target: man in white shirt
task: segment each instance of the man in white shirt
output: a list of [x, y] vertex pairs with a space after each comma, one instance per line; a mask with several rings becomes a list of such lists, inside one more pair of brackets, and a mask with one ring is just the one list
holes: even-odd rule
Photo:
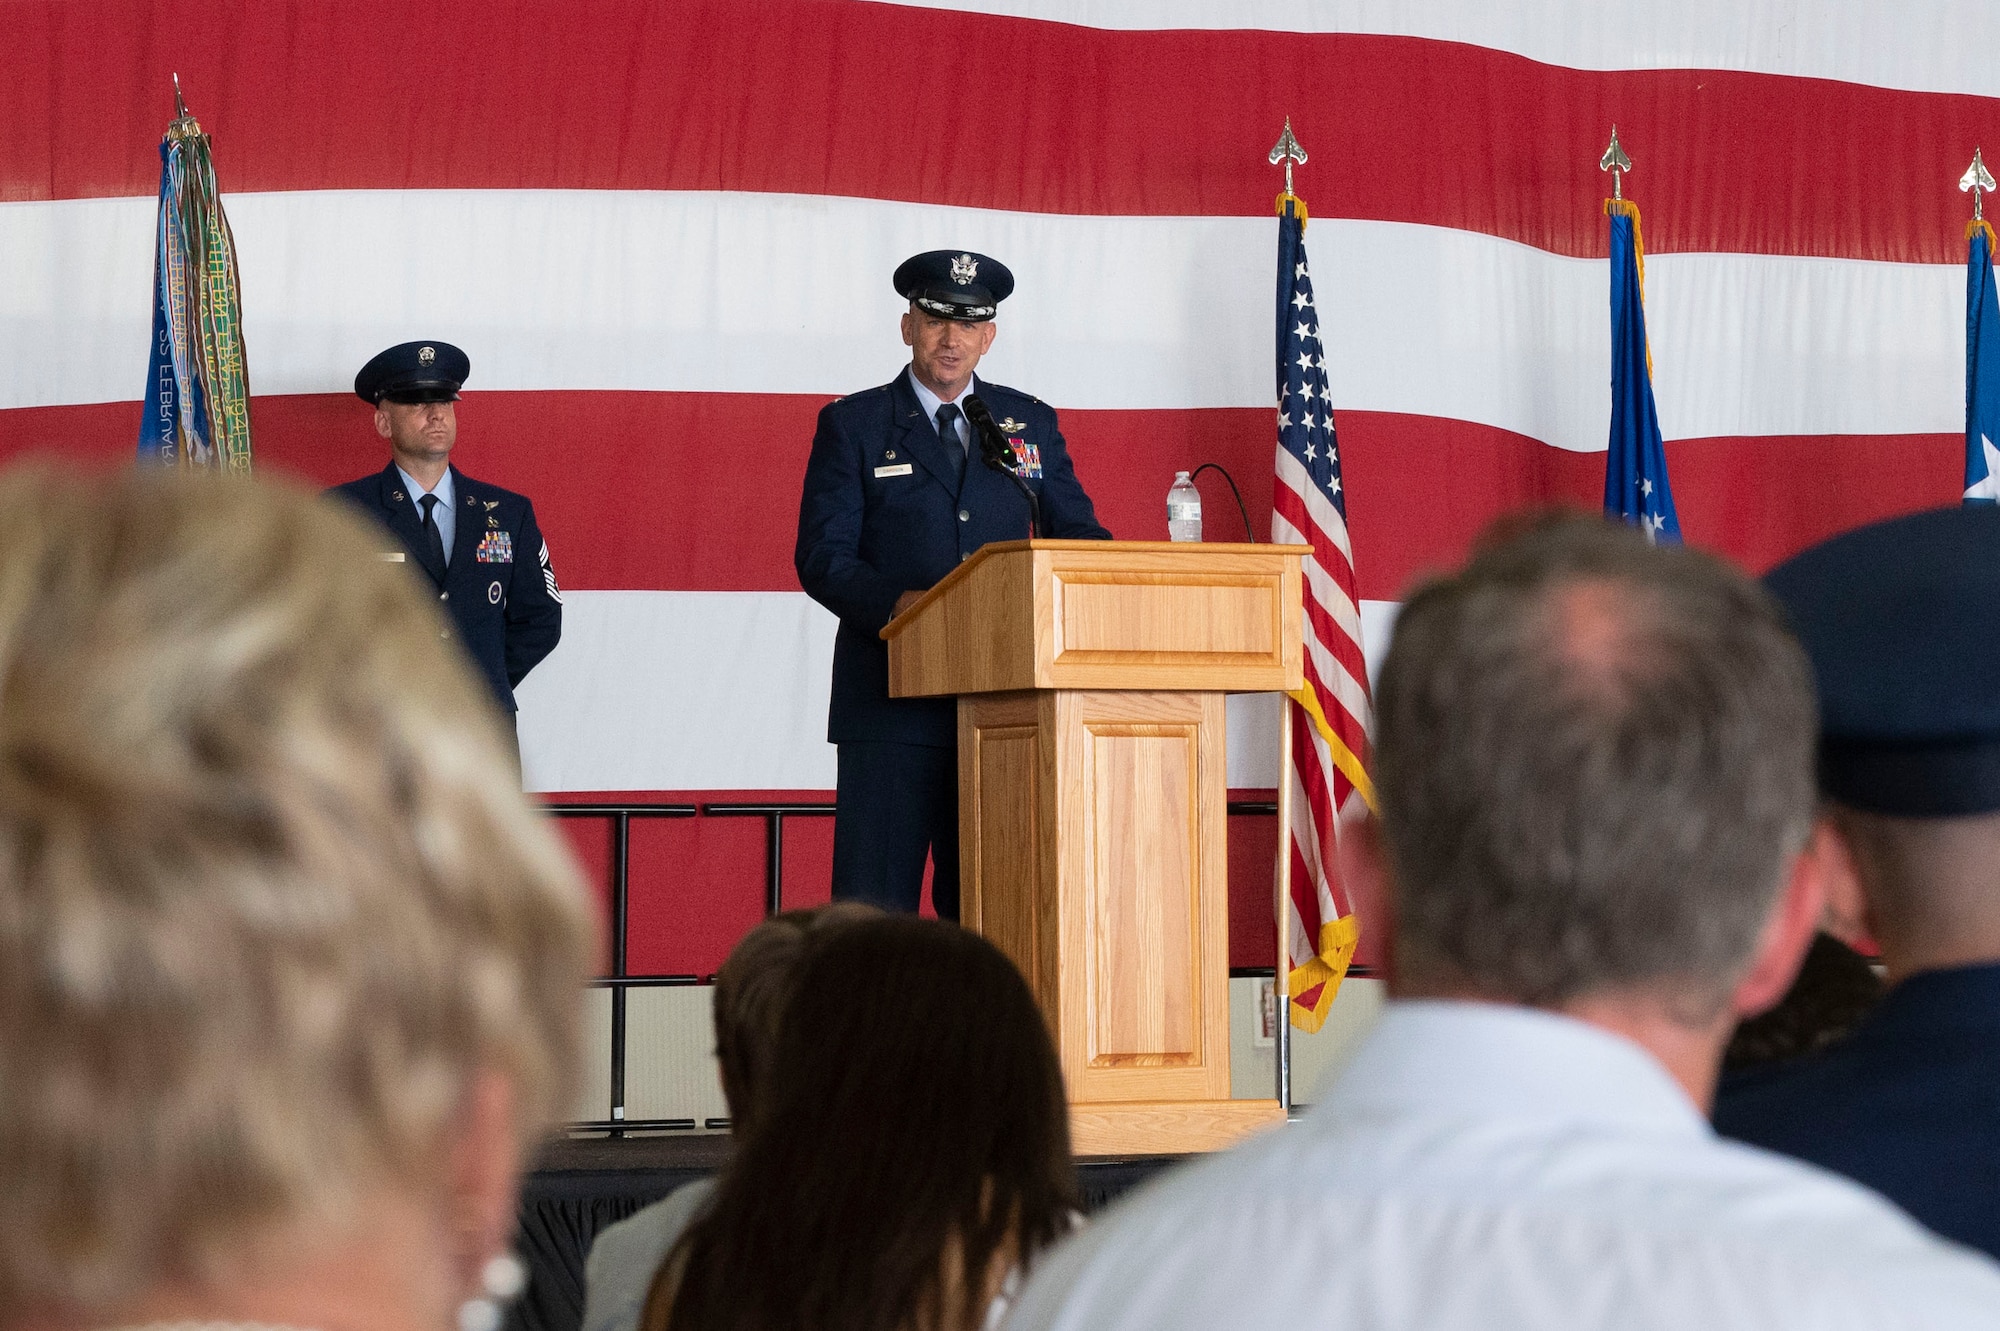
[[1734, 1020], [1777, 1001], [1811, 939], [1833, 850], [1814, 820], [1814, 701], [1808, 665], [1767, 594], [1719, 561], [1590, 520], [1560, 518], [1486, 549], [1460, 574], [1424, 587], [1405, 604], [1376, 698], [1379, 817], [1343, 837], [1343, 869], [1387, 931], [1391, 1001], [1380, 1024], [1304, 1120], [1144, 1191], [1040, 1266], [1008, 1324], [1019, 1331], [1274, 1327], [1467, 1329], [2000, 1327], [2000, 1267], [1932, 1236], [1872, 1192], [1811, 1167], [1716, 1139], [1703, 1117]]

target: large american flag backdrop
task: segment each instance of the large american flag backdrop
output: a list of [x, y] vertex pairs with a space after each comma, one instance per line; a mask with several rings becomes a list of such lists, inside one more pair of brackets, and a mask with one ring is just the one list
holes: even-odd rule
[[[1647, 315], [1668, 458], [1686, 538], [1758, 568], [1841, 526], [1960, 495], [1966, 199], [1953, 186], [1977, 145], [2000, 146], [2000, 7], [1968, 0], [1498, 4], [1481, 0], [1167, 0], [1163, 3], [508, 0], [0, 0], [0, 447], [124, 463], [134, 451], [147, 360], [155, 187], [174, 70], [207, 131], [238, 242], [258, 466], [328, 483], [378, 469], [385, 460], [351, 376], [373, 351], [411, 337], [456, 341], [473, 359], [457, 460], [469, 473], [532, 495], [568, 596], [565, 642], [521, 692], [529, 781], [545, 792], [713, 795], [830, 790], [835, 760], [822, 738], [833, 621], [799, 592], [789, 557], [814, 414], [831, 396], [887, 381], [905, 362], [888, 274], [909, 253], [949, 245], [1001, 256], [1020, 278], [985, 371], [1054, 403], [1100, 515], [1119, 537], [1160, 539], [1173, 471], [1221, 460], [1258, 516], [1272, 512], [1273, 139], [1288, 114], [1306, 148], [1315, 286], [1369, 652], [1412, 576], [1454, 560], [1492, 517], [1526, 503], [1599, 503], [1609, 409], [1605, 183], [1595, 165], [1614, 121], [1636, 165], [1626, 189], [1647, 211]], [[751, 822], [642, 823], [634, 834], [633, 971], [705, 971], [761, 909], [761, 830]], [[1237, 961], [1269, 959], [1272, 826], [1235, 830]], [[1233, 707], [1231, 786], [1274, 785], [1276, 707]], [[828, 826], [793, 824], [791, 900], [823, 896]], [[1232, 540], [1235, 515], [1210, 495], [1210, 534]]]

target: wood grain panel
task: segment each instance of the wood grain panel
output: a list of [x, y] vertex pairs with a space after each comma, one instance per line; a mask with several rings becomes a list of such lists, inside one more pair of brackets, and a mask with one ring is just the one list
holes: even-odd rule
[[1038, 988], [1039, 954], [1035, 923], [1039, 886], [1035, 851], [1042, 834], [1037, 815], [1040, 732], [1034, 727], [1002, 727], [978, 730], [976, 744], [978, 832], [974, 844], [981, 890], [976, 928], [1015, 962], [1034, 989]]
[[1030, 689], [1037, 686], [1037, 663], [1048, 655], [1048, 645], [1037, 638], [1036, 619], [1046, 595], [1037, 589], [1035, 557], [1024, 542], [1011, 547], [987, 547], [968, 559], [880, 632], [889, 645], [889, 692], [894, 697], [981, 693]]
[[1074, 1104], [1071, 1109], [1072, 1149], [1076, 1155], [1171, 1154], [1224, 1150], [1257, 1133], [1282, 1125], [1286, 1117], [1276, 1100], [1222, 1100], [1161, 1101], [1108, 1104]]
[[1025, 692], [964, 697], [959, 704], [962, 922], [993, 941], [1022, 972], [1054, 1026], [1061, 981], [1057, 948], [1057, 858], [1062, 830], [1056, 825], [1053, 740], [1045, 721], [1055, 708], [1049, 695]]
[[1085, 982], [1091, 1014], [1088, 1067], [1187, 1067], [1200, 1062], [1204, 1053], [1196, 1004], [1202, 987], [1194, 968], [1198, 911], [1197, 725], [1147, 725], [1088, 723], [1094, 842], [1091, 873], [1083, 888], [1088, 900]]
[[1060, 953], [1064, 979], [1058, 1010], [1058, 1046], [1073, 1103], [1223, 1099], [1228, 1096], [1227, 943], [1224, 698], [1218, 694], [1056, 690], [1053, 727], [1056, 744]]
[[891, 696], [928, 696], [1035, 689], [1264, 691], [1298, 688], [1302, 675], [1301, 547], [1120, 542], [1035, 541], [992, 544], [973, 555], [881, 631], [889, 646]]
[[1266, 577], [1195, 572], [1187, 576], [1136, 572], [1115, 573], [1059, 572], [1054, 575], [1059, 608], [1055, 662], [1102, 653], [1144, 653], [1181, 660], [1223, 656], [1268, 661], [1277, 655], [1281, 634], [1278, 598], [1282, 581], [1276, 571]]

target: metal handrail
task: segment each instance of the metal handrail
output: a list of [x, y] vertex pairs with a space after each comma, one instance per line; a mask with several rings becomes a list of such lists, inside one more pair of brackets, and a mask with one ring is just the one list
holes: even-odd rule
[[[620, 803], [550, 804], [545, 806], [556, 818], [609, 817], [613, 820], [612, 943], [612, 974], [592, 986], [611, 988], [611, 1043], [610, 1124], [622, 1124], [624, 1120], [626, 1057], [626, 991], [633, 985], [626, 973], [629, 930], [629, 846], [630, 820], [635, 817], [679, 818], [696, 816], [697, 805], [673, 803]], [[613, 1127], [612, 1136], [623, 1136], [622, 1127]], [[675, 979], [679, 977], [645, 977], [649, 979]]]
[[704, 816], [727, 817], [762, 816], [766, 824], [766, 888], [765, 911], [767, 917], [780, 913], [783, 908], [783, 823], [787, 816], [831, 816], [837, 807], [832, 803], [798, 802], [767, 802], [763, 803], [712, 803], [701, 806]]
[[[573, 1131], [603, 1131], [620, 1138], [628, 1131], [687, 1131], [697, 1127], [695, 1119], [628, 1119], [625, 1115], [627, 991], [635, 989], [694, 987], [713, 982], [713, 975], [675, 974], [634, 976], [627, 974], [630, 895], [630, 822], [632, 818], [759, 817], [765, 819], [765, 912], [768, 917], [783, 910], [783, 831], [787, 817], [831, 817], [837, 808], [833, 802], [718, 802], [703, 804], [642, 802], [548, 803], [543, 807], [560, 818], [609, 817], [613, 823], [611, 974], [590, 979], [588, 987], [611, 990], [611, 1118], [570, 1122]], [[1275, 815], [1278, 807], [1274, 801], [1244, 800], [1227, 802], [1227, 815]], [[1231, 978], [1275, 978], [1275, 967], [1231, 967]], [[1360, 979], [1375, 974], [1374, 968], [1354, 965], [1349, 972]], [[710, 1128], [728, 1121], [717, 1119], [707, 1121]]]

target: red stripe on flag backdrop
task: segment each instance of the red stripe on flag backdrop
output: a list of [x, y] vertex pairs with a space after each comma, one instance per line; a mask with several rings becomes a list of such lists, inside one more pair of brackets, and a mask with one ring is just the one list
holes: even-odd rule
[[[1048, 213], [1224, 215], [1261, 214], [1276, 185], [1263, 154], [1286, 114], [1314, 154], [1300, 181], [1316, 215], [1423, 223], [1488, 233], [1571, 256], [1604, 254], [1599, 155], [1612, 122], [1635, 157], [1651, 252], [1727, 251], [1960, 263], [1963, 198], [1951, 187], [1972, 143], [2000, 141], [2000, 100], [1762, 74], [1702, 70], [1576, 71], [1466, 44], [1407, 37], [1243, 31], [1102, 31], [1051, 22], [826, 0], [603, 0], [571, 6], [486, 0], [248, 3], [237, 0], [119, 0], [93, 5], [17, 1], [5, 6], [15, 63], [0, 88], [9, 151], [0, 158], [0, 200], [152, 194], [174, 69], [214, 145], [227, 190], [470, 188], [729, 190], [843, 195]], [[980, 51], [997, 72], [976, 97], [934, 98], [895, 75], [920, 51]]]
[[[618, 392], [469, 393], [460, 405], [460, 447], [454, 459], [467, 473], [531, 495], [565, 589], [798, 591], [792, 564], [799, 490], [820, 397]], [[1458, 421], [1387, 413], [1342, 412], [1338, 422], [1351, 535], [1362, 597], [1396, 600], [1414, 576], [1458, 563], [1483, 527], [1502, 514], [1547, 503], [1595, 509], [1601, 504], [1604, 453], [1571, 453], [1504, 431]], [[1958, 501], [1963, 441], [1955, 434], [1681, 439], [1665, 446], [1686, 539], [1758, 571], [1826, 536], [1870, 520]], [[1165, 539], [1164, 477], [1213, 459], [1232, 471], [1261, 541], [1270, 535], [1272, 413], [1263, 409], [1063, 411], [1060, 423], [1102, 520], [1121, 539]], [[388, 458], [365, 406], [348, 395], [257, 397], [253, 417], [259, 466], [328, 485], [380, 470]], [[37, 450], [125, 461], [135, 448], [138, 403], [0, 410], [0, 458]], [[1205, 475], [1204, 533], [1212, 540], [1240, 540], [1241, 521], [1225, 486]]]

